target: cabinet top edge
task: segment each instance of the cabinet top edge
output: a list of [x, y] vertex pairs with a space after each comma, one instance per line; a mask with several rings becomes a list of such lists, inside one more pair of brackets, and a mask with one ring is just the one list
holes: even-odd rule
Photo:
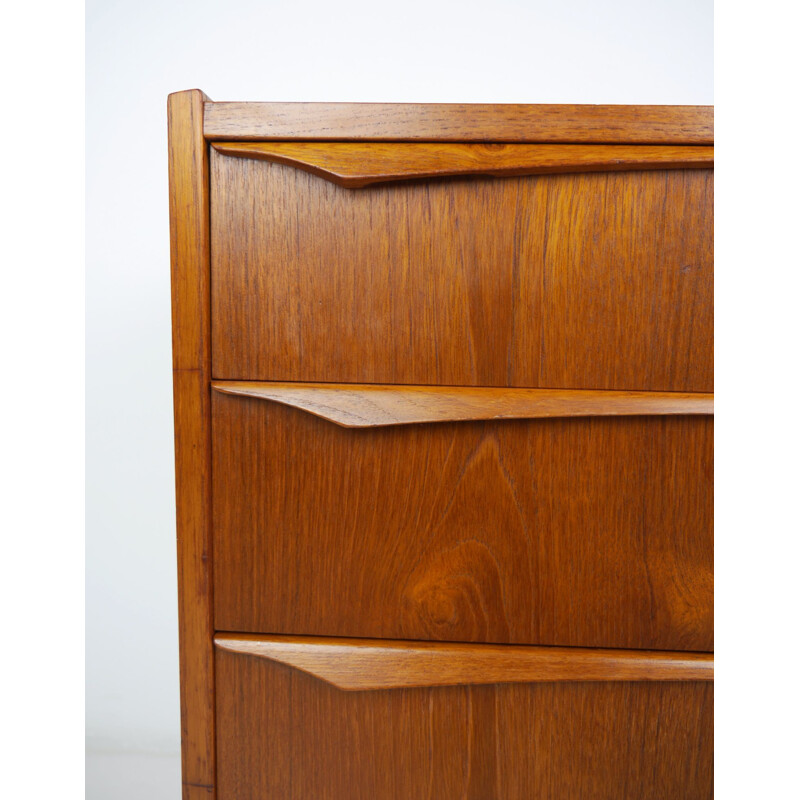
[[689, 105], [633, 105], [402, 103], [206, 102], [204, 106], [204, 137], [213, 141], [237, 140], [266, 141], [299, 139], [317, 141], [437, 141], [530, 143], [641, 144], [713, 144], [713, 106]]

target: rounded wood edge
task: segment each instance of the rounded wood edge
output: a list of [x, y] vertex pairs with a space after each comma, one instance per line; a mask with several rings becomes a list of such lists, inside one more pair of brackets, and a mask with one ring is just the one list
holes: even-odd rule
[[349, 428], [368, 428], [432, 423], [607, 416], [713, 415], [713, 394], [699, 393], [640, 392], [479, 387], [451, 387], [402, 385], [328, 384], [230, 381], [214, 381], [211, 388], [221, 393], [275, 402], [299, 409], [338, 425]]
[[180, 675], [182, 776], [184, 798], [215, 798], [216, 762], [214, 646], [213, 606], [209, 554], [211, 546], [210, 423], [210, 261], [208, 148], [202, 133], [203, 105], [208, 99], [199, 89], [170, 94], [167, 104], [171, 271], [173, 322], [173, 366]]
[[325, 141], [431, 141], [578, 144], [661, 144], [690, 145], [714, 144], [714, 106], [474, 104], [342, 103], [278, 103], [206, 102], [204, 118], [204, 136], [211, 141], [242, 140], [259, 141], [299, 140]]
[[713, 653], [698, 653], [529, 646], [281, 636], [264, 637], [250, 634], [217, 634], [214, 639], [217, 649], [235, 654], [263, 658], [297, 669], [344, 690], [355, 691], [461, 685], [482, 685], [503, 683], [638, 681], [711, 681], [714, 673]]
[[713, 169], [713, 146], [684, 146], [539, 144], [425, 143], [301, 142], [213, 142], [212, 147], [221, 155], [276, 163], [303, 170], [344, 188], [353, 189], [389, 182], [465, 177], [490, 177], [504, 179], [523, 176], [663, 169]]

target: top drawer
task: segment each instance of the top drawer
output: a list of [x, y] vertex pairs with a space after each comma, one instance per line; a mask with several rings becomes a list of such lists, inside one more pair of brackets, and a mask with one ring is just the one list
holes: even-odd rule
[[220, 379], [507, 386], [712, 392], [712, 148], [631, 146], [287, 143], [215, 144], [211, 152], [212, 308], [213, 375]]

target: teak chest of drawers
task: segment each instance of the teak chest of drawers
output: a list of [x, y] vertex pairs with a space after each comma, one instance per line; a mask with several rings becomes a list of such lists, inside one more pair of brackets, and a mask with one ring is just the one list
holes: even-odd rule
[[713, 112], [701, 107], [515, 106], [212, 103], [198, 90], [169, 98], [170, 188], [184, 798], [231, 800], [436, 800], [512, 798], [607, 800], [712, 798], [713, 602], [712, 494], [713, 398]]

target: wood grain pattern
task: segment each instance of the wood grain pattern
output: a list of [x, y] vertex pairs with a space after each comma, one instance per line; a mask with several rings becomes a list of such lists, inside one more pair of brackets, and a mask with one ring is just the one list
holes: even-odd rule
[[212, 154], [212, 251], [213, 373], [218, 380], [246, 380], [697, 392], [713, 392], [712, 169], [445, 180], [387, 184], [351, 191], [284, 165]]
[[396, 143], [386, 144], [355, 142], [343, 143], [289, 142], [234, 142], [213, 144], [214, 149], [223, 155], [269, 161], [299, 168], [347, 188], [360, 188], [372, 184], [402, 180], [473, 175], [501, 177], [578, 172], [599, 172], [650, 169], [713, 168], [713, 147], [618, 145], [520, 145], [441, 143]]
[[525, 647], [521, 646], [282, 636], [267, 637], [242, 634], [216, 634], [216, 649], [268, 659], [303, 671], [344, 690], [369, 690], [440, 686], [565, 681], [616, 681], [713, 680], [713, 654], [583, 648]]
[[309, 800], [507, 800], [514, 797], [541, 800], [712, 800], [713, 682], [645, 682], [545, 683], [343, 692], [304, 673], [264, 659], [217, 652], [220, 800]]
[[702, 416], [595, 418], [446, 423], [351, 430], [284, 405], [213, 393], [215, 608], [216, 630], [259, 633], [701, 651], [713, 651], [712, 418]]
[[713, 394], [704, 394], [533, 389], [506, 389], [479, 387], [393, 386], [381, 385], [243, 382], [212, 382], [212, 388], [221, 393], [267, 400], [298, 408], [346, 428], [362, 428], [421, 423], [509, 419], [562, 418], [566, 417], [713, 414]]
[[312, 140], [495, 142], [660, 144], [700, 145], [713, 143], [713, 106], [542, 105], [520, 104], [287, 103], [206, 103], [204, 131], [206, 138], [214, 140], [276, 140], [289, 139]]
[[531, 797], [540, 800], [705, 800], [712, 797], [713, 608], [712, 491], [713, 289], [713, 109], [702, 107], [353, 104], [215, 104], [196, 91], [170, 96], [170, 184], [184, 800], [309, 800], [482, 800]]
[[168, 103], [169, 141], [170, 222], [173, 332], [173, 355], [179, 610], [182, 766], [183, 800], [215, 798], [214, 685], [212, 586], [210, 572], [211, 543], [210, 344], [208, 162], [207, 150], [202, 133], [202, 112], [205, 95], [195, 90], [170, 95]]

